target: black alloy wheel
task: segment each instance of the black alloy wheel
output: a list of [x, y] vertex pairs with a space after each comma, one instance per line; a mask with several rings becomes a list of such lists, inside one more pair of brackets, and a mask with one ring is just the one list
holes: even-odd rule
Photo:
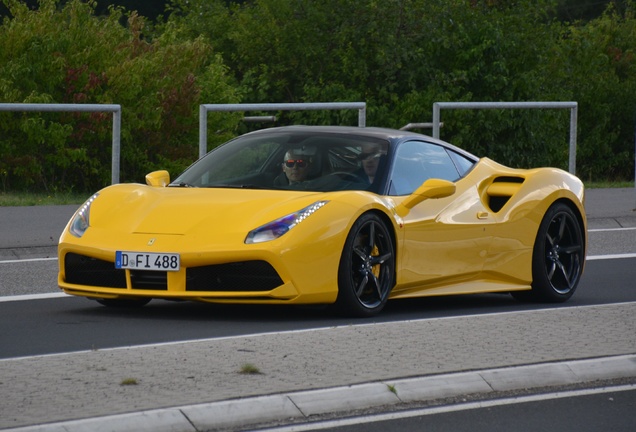
[[366, 213], [355, 222], [346, 240], [339, 267], [338, 278], [339, 293], [335, 305], [337, 311], [348, 316], [365, 317], [376, 315], [384, 308], [395, 280], [395, 250], [392, 238], [385, 223], [376, 215], [372, 213]]
[[540, 226], [534, 246], [533, 259], [533, 275], [532, 292], [517, 292], [514, 297], [521, 298], [544, 302], [563, 302], [567, 300], [574, 294], [583, 271], [585, 256], [585, 245], [582, 226], [577, 217], [569, 206], [561, 202], [557, 202], [548, 209]]

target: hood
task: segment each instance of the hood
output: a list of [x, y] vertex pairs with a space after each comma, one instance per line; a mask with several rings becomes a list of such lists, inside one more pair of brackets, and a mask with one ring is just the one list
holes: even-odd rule
[[156, 234], [179, 235], [195, 234], [203, 229], [206, 233], [218, 231], [228, 234], [235, 231], [242, 236], [247, 232], [263, 224], [300, 209], [324, 197], [323, 193], [290, 191], [222, 188], [159, 188], [136, 184], [120, 184], [103, 189], [91, 207], [90, 225], [97, 228], [133, 234]]

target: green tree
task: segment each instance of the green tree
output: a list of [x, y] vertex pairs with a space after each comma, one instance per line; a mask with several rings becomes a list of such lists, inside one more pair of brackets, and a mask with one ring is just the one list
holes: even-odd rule
[[[204, 102], [236, 102], [237, 96], [221, 59], [204, 39], [178, 41], [169, 27], [153, 41], [144, 38], [145, 20], [135, 13], [126, 13], [122, 8], [112, 8], [107, 16], [97, 18], [94, 13], [95, 2], [72, 0], [61, 6], [57, 0], [41, 0], [37, 10], [31, 10], [18, 0], [3, 0], [11, 12], [12, 18], [6, 18], [0, 27], [0, 99], [7, 102], [116, 103], [122, 105], [122, 181], [142, 181], [144, 173], [156, 167], [165, 167], [178, 172], [197, 156], [198, 104]], [[18, 188], [93, 190], [110, 183], [111, 123], [109, 114], [3, 113], [0, 117], [0, 153], [0, 172], [4, 172], [4, 187]], [[226, 116], [217, 121], [216, 128], [230, 133], [237, 126], [234, 118]], [[227, 135], [212, 136], [211, 145], [221, 142]]]
[[[625, 149], [631, 142], [626, 131], [633, 131], [633, 66], [632, 1], [625, 2], [622, 15], [611, 6], [602, 17], [590, 22], [564, 23], [558, 20], [558, 8], [561, 3], [556, 0], [426, 0], [325, 0], [318, 2], [271, 0], [257, 0], [229, 9], [219, 30], [208, 34], [213, 45], [220, 48], [247, 101], [367, 101], [369, 125], [399, 127], [409, 122], [431, 120], [431, 104], [436, 101], [579, 101], [580, 148], [578, 165], [585, 176], [593, 171], [624, 179], [631, 168]], [[489, 110], [445, 112], [443, 137], [481, 155], [486, 155], [512, 166], [552, 165], [567, 168], [568, 154], [569, 115], [568, 111], [538, 110]], [[282, 122], [353, 123], [355, 116], [338, 113], [301, 112], [281, 116]], [[202, 14], [202, 0], [187, 3], [200, 12], [195, 21], [200, 29], [207, 18], [210, 26], [219, 17]], [[602, 142], [602, 148], [610, 154], [606, 159], [595, 157], [590, 145], [591, 140]], [[593, 93], [599, 102], [594, 109], [588, 102]], [[610, 103], [617, 100], [625, 102], [622, 106]]]
[[[535, 100], [548, 97], [543, 90], [550, 77], [540, 76], [540, 69], [560, 33], [560, 25], [554, 20], [555, 0], [519, 0], [511, 2], [448, 0], [325, 0], [318, 2], [291, 2], [284, 0], [260, 0], [233, 7], [223, 17], [223, 32], [207, 33], [214, 46], [221, 47], [225, 61], [242, 87], [245, 100], [259, 102], [366, 101], [368, 105], [368, 125], [400, 127], [409, 122], [430, 120], [433, 102], [446, 100], [493, 101]], [[526, 166], [545, 160], [558, 165], [567, 165], [567, 122], [552, 114], [543, 117], [528, 113], [491, 112], [453, 114], [446, 123], [445, 135], [475, 152], [487, 154], [508, 164]], [[282, 122], [355, 123], [355, 113], [301, 112], [280, 115]], [[203, 1], [188, 1], [188, 12], [180, 16], [184, 23], [197, 10], [191, 28], [213, 28], [220, 15], [203, 14]], [[562, 129], [563, 151], [555, 151], [555, 128]], [[520, 152], [506, 142], [524, 142], [525, 147], [541, 150]], [[536, 128], [540, 124], [550, 124], [550, 128]], [[540, 132], [526, 132], [531, 126]]]
[[559, 0], [558, 5], [558, 16], [560, 20], [569, 22], [584, 21], [588, 21], [600, 17], [610, 4], [624, 12], [628, 6], [629, 1], [621, 0]]
[[[122, 105], [122, 180], [140, 180], [148, 170], [163, 167], [178, 171], [197, 156], [198, 105], [202, 103], [367, 101], [367, 125], [398, 127], [411, 122], [431, 121], [433, 101], [579, 101], [579, 175], [591, 179], [632, 179], [633, 168], [633, 136], [636, 108], [636, 78], [634, 74], [634, 41], [636, 37], [633, 0], [600, 2], [609, 5], [601, 15], [591, 9], [595, 2], [580, 2], [587, 9], [575, 18], [562, 15], [573, 3], [568, 0], [250, 0], [170, 0], [165, 16], [152, 25], [143, 17], [117, 6], [96, 17], [97, 1], [41, 0], [35, 10], [16, 0], [1, 0], [12, 12], [0, 27], [0, 100], [14, 102], [118, 103]], [[63, 188], [91, 189], [105, 185], [110, 177], [110, 116], [106, 114], [0, 113], [0, 178], [5, 188]], [[488, 156], [512, 166], [552, 165], [567, 168], [569, 112], [549, 110], [485, 110], [481, 111], [444, 111], [442, 137], [480, 155]], [[331, 112], [304, 111], [278, 114], [278, 123], [357, 124], [355, 111]], [[239, 114], [210, 114], [210, 148], [244, 129]]]
[[634, 168], [633, 145], [636, 114], [636, 21], [633, 8], [622, 13], [610, 6], [602, 16], [583, 25], [574, 25], [566, 28], [563, 36], [554, 48], [552, 59], [546, 71], [552, 78], [552, 86], [559, 89], [562, 96], [579, 102], [579, 176], [589, 180], [616, 179], [633, 179]]

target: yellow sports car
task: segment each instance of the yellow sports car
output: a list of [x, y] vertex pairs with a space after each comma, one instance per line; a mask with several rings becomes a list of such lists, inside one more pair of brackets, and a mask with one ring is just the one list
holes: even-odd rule
[[354, 316], [371, 316], [380, 312], [388, 299], [468, 293], [509, 292], [517, 299], [554, 302], [566, 301], [575, 292], [584, 267], [587, 240], [583, 183], [573, 175], [555, 168], [510, 169], [487, 158], [478, 158], [450, 144], [423, 135], [391, 129], [326, 126], [289, 126], [248, 133], [214, 149], [171, 182], [166, 170], [147, 174], [145, 184], [115, 184], [96, 193], [76, 212], [62, 233], [59, 244], [59, 286], [68, 294], [90, 297], [107, 306], [142, 306], [153, 298], [228, 303], [329, 304], [339, 312]]

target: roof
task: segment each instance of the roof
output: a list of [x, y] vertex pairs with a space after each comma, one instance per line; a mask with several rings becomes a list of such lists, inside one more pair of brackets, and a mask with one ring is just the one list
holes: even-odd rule
[[433, 139], [427, 136], [409, 131], [405, 131], [387, 128], [373, 127], [339, 126], [318, 126], [296, 125], [285, 126], [263, 129], [250, 133], [253, 134], [270, 133], [295, 131], [302, 132], [329, 133], [349, 134], [361, 136], [366, 136], [383, 139], [398, 139], [408, 137], [412, 137]]

